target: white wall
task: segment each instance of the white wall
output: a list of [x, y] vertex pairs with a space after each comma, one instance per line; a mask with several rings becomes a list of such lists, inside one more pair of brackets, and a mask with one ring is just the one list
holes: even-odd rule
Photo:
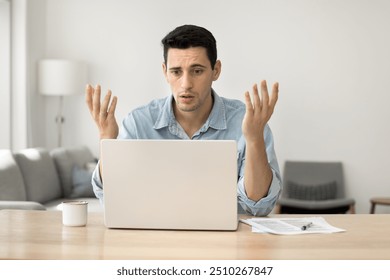
[[[46, 115], [46, 97], [42, 95], [36, 94], [37, 84], [37, 61], [41, 58], [46, 56], [46, 34], [45, 30], [46, 26], [46, 0], [24, 0], [27, 1], [29, 11], [27, 19], [27, 30], [28, 52], [27, 58], [28, 62], [27, 70], [29, 74], [28, 81], [29, 85], [28, 89], [29, 93], [28, 96], [29, 112], [27, 120], [28, 126], [28, 134], [29, 146], [46, 146], [45, 142], [47, 136], [52, 137], [56, 133], [51, 130], [47, 130], [46, 122], [44, 122]], [[53, 124], [54, 122], [54, 117], [50, 116]]]
[[11, 95], [10, 94], [11, 87], [10, 72], [10, 61], [11, 63], [10, 55], [11, 39], [10, 35], [11, 21], [11, 16], [10, 3], [6, 1], [0, 1], [0, 37], [2, 41], [0, 45], [0, 101], [0, 130], [2, 134], [0, 138], [0, 149], [8, 149], [11, 147], [10, 126], [11, 117], [10, 102]]
[[[280, 81], [280, 99], [275, 113], [270, 123], [274, 133], [276, 150], [281, 168], [286, 159], [307, 160], [341, 160], [345, 166], [347, 193], [357, 200], [357, 213], [367, 213], [369, 209], [369, 198], [373, 196], [390, 196], [390, 148], [390, 129], [387, 123], [390, 118], [390, 112], [387, 108], [390, 101], [390, 31], [390, 2], [385, 0], [295, 0], [267, 0], [216, 1], [204, 0], [192, 1], [170, 0], [161, 1], [145, 0], [97, 0], [46, 0], [46, 10], [41, 12], [46, 21], [45, 40], [44, 58], [61, 58], [82, 59], [89, 63], [90, 83], [100, 83], [105, 91], [108, 87], [120, 98], [116, 116], [120, 121], [129, 110], [154, 98], [168, 95], [169, 91], [161, 73], [162, 51], [159, 40], [176, 26], [187, 23], [202, 25], [211, 30], [217, 39], [220, 58], [223, 66], [222, 76], [213, 86], [219, 94], [241, 100], [244, 92], [254, 83], [266, 78], [269, 82]], [[98, 155], [98, 134], [84, 102], [84, 95], [69, 97], [65, 99], [65, 113], [64, 142], [66, 146], [86, 144]], [[56, 100], [46, 99], [46, 114], [44, 118], [46, 130], [45, 140], [37, 143], [52, 147], [56, 144], [56, 133], [54, 119], [57, 108]], [[378, 208], [378, 212], [390, 212], [389, 208]]]
[[11, 148], [17, 150], [28, 147], [28, 133], [27, 118], [29, 88], [27, 66], [28, 49], [27, 36], [27, 28], [28, 6], [25, 0], [13, 0], [11, 3], [11, 53], [11, 105], [11, 133], [10, 137], [11, 141]]

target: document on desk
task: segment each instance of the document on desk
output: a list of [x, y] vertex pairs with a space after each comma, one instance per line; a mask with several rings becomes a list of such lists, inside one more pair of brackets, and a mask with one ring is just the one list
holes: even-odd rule
[[241, 219], [240, 221], [247, 224], [252, 226], [252, 232], [263, 233], [269, 233], [283, 235], [310, 234], [317, 233], [333, 233], [346, 231], [343, 229], [334, 227], [329, 224], [324, 218], [320, 217], [304, 217], [302, 218], [259, 218]]

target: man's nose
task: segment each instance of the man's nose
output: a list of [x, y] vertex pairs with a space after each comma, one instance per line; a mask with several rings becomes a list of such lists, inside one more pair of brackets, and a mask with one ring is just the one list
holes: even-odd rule
[[188, 89], [192, 88], [193, 84], [193, 81], [191, 75], [188, 73], [184, 73], [182, 76], [181, 83], [181, 87], [184, 89]]

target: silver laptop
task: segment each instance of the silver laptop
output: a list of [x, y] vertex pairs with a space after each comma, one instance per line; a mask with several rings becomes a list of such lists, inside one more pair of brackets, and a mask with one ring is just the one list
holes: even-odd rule
[[110, 228], [157, 229], [202, 230], [236, 230], [238, 225], [237, 204], [237, 149], [236, 142], [232, 140], [101, 140], [102, 172], [104, 191], [104, 209], [105, 225]]

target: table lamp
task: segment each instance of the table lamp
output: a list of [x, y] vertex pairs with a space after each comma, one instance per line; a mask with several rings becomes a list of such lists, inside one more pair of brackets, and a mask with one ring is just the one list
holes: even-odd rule
[[46, 59], [38, 62], [38, 89], [41, 94], [51, 96], [59, 96], [59, 106], [58, 113], [55, 119], [58, 131], [58, 147], [61, 147], [62, 143], [62, 125], [65, 120], [62, 113], [63, 101], [63, 97], [67, 95], [82, 94], [84, 90], [87, 80], [87, 67], [86, 63], [79, 61], [56, 59]]

